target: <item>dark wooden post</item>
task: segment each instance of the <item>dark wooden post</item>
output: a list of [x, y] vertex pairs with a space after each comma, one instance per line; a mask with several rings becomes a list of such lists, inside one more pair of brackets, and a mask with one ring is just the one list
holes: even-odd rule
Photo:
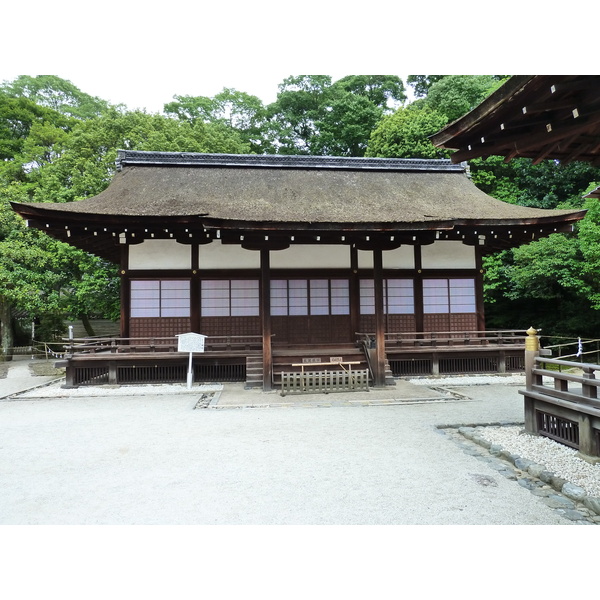
[[121, 303], [120, 336], [123, 338], [128, 338], [130, 333], [130, 328], [129, 324], [130, 316], [130, 280], [128, 272], [129, 270], [129, 245], [125, 245], [121, 246], [120, 277], [120, 295]]
[[[483, 285], [484, 275], [482, 253], [481, 247], [477, 246], [475, 248], [475, 254], [477, 274], [475, 278], [476, 296], [476, 301], [477, 331], [485, 331], [485, 321]], [[499, 370], [499, 372], [504, 372], [506, 371]]]
[[423, 294], [422, 258], [421, 247], [416, 245], [414, 248], [414, 275], [413, 279], [414, 295], [415, 332], [424, 332], [424, 317]]
[[590, 457], [591, 456], [595, 457], [598, 456], [598, 452], [596, 444], [595, 432], [592, 423], [592, 418], [590, 415], [583, 413], [578, 413], [579, 429], [579, 452], [583, 455]]
[[[590, 415], [581, 412], [578, 414], [579, 420], [579, 453], [589, 456], [595, 456], [598, 452], [596, 445], [595, 433]], [[587, 381], [596, 379], [594, 369], [589, 367], [583, 366], [583, 371], [582, 396], [586, 398], [596, 399], [598, 390], [596, 386], [587, 384]]]
[[350, 248], [350, 259], [351, 271], [349, 281], [350, 309], [350, 327], [351, 325], [350, 339], [355, 341], [355, 335], [360, 329], [360, 283], [358, 275], [358, 252], [355, 246], [353, 244]]
[[197, 333], [201, 333], [200, 326], [201, 328], [200, 307], [201, 305], [200, 290], [199, 255], [199, 244], [191, 244], [191, 266], [192, 268], [190, 280], [190, 331]]
[[385, 360], [386, 356], [385, 349], [385, 330], [384, 307], [383, 271], [382, 250], [373, 250], [373, 257], [374, 279], [374, 294], [376, 325], [375, 351], [376, 359], [374, 367], [374, 383], [375, 387], [383, 387], [385, 384]]
[[263, 390], [268, 391], [272, 390], [272, 379], [273, 369], [271, 339], [272, 330], [271, 325], [270, 281], [270, 255], [268, 249], [261, 249], [260, 254], [261, 279], [260, 296], [262, 336], [263, 360]]
[[[528, 337], [525, 339], [525, 362], [526, 384], [526, 391], [532, 391], [534, 380], [533, 370], [535, 366], [535, 359], [539, 354], [539, 340], [537, 336], [537, 331], [532, 327], [526, 331]], [[531, 433], [538, 434], [535, 418], [535, 404], [534, 400], [526, 395], [524, 395], [524, 412], [525, 430]]]

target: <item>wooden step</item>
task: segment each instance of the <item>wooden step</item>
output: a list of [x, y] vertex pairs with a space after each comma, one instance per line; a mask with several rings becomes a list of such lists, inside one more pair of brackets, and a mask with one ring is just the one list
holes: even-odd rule
[[247, 389], [263, 387], [264, 371], [263, 359], [262, 356], [255, 355], [246, 357], [246, 377], [245, 388]]

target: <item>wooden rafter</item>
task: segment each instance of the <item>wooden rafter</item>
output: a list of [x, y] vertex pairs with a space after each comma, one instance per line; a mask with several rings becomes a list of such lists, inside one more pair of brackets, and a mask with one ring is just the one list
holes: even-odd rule
[[600, 159], [600, 76], [521, 76], [512, 78], [474, 110], [431, 137], [434, 144], [440, 147], [457, 150], [451, 158], [455, 162], [496, 155], [504, 156], [507, 161], [518, 156], [532, 158], [536, 163], [548, 158], [558, 159], [566, 162], [581, 160], [597, 164]]

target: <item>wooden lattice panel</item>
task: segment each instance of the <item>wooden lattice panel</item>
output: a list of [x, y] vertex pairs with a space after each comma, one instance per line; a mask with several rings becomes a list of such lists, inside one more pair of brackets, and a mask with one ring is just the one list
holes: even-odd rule
[[190, 331], [191, 326], [189, 318], [185, 317], [157, 318], [130, 318], [130, 338], [172, 337]]
[[261, 335], [261, 325], [259, 317], [202, 317], [200, 328], [202, 334], [209, 336], [244, 336]]
[[385, 316], [386, 322], [386, 332], [392, 333], [403, 332], [414, 332], [416, 328], [415, 318], [414, 315], [395, 314]]
[[275, 343], [301, 344], [338, 343], [346, 343], [352, 340], [349, 316], [313, 316], [288, 316], [272, 317], [272, 331]]
[[424, 331], [475, 331], [478, 329], [477, 324], [477, 315], [473, 313], [461, 313], [451, 314], [445, 313], [443, 314], [428, 314], [424, 315]]
[[[416, 325], [415, 316], [411, 314], [394, 314], [394, 315], [385, 315], [385, 331], [389, 333], [414, 332], [416, 329]], [[375, 332], [376, 328], [376, 322], [375, 315], [361, 315], [359, 322], [359, 330], [362, 332]]]

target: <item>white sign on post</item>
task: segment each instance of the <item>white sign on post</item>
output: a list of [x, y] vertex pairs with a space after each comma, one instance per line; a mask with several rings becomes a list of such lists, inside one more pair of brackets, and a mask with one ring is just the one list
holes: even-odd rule
[[207, 336], [200, 334], [190, 332], [183, 334], [178, 334], [178, 352], [189, 352], [189, 361], [187, 377], [187, 388], [191, 389], [193, 380], [192, 359], [193, 352], [204, 352], [205, 339]]

